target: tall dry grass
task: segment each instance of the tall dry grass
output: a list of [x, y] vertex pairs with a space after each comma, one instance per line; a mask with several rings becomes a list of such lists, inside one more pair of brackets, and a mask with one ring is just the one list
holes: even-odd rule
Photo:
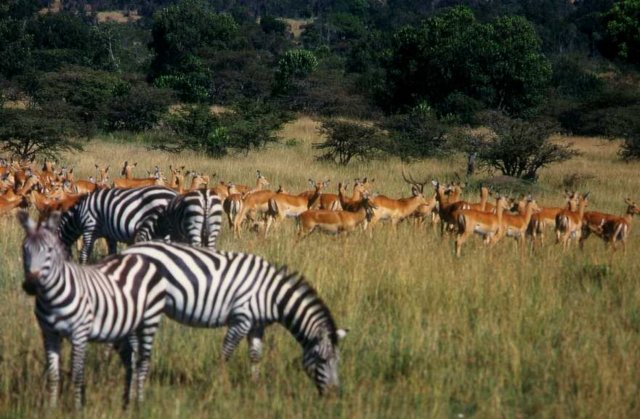
[[[473, 239], [463, 248], [463, 257], [456, 259], [451, 241], [441, 239], [430, 229], [401, 224], [396, 233], [387, 225], [377, 229], [372, 239], [360, 231], [343, 237], [315, 234], [296, 245], [293, 221], [266, 239], [247, 233], [238, 241], [224, 228], [219, 248], [252, 252], [305, 273], [332, 310], [339, 325], [352, 329], [342, 345], [340, 373], [343, 385], [340, 397], [321, 400], [300, 367], [301, 350], [285, 330], [275, 325], [267, 330], [261, 382], [251, 382], [246, 344], [242, 344], [228, 365], [219, 362], [223, 330], [190, 329], [165, 320], [157, 337], [145, 403], [137, 410], [121, 412], [120, 401], [124, 375], [117, 356], [93, 345], [87, 361], [87, 417], [330, 417], [359, 418], [382, 417], [639, 417], [640, 295], [637, 227], [632, 233], [628, 253], [610, 254], [597, 239], [590, 239], [583, 253], [574, 250], [564, 253], [548, 239], [543, 248], [521, 259], [512, 242], [505, 241], [490, 251]], [[394, 197], [409, 194], [401, 177], [402, 163], [394, 159], [357, 164], [344, 168], [315, 161], [311, 144], [319, 140], [314, 121], [305, 118], [287, 126], [281, 134], [285, 140], [260, 152], [213, 161], [192, 153], [172, 155], [146, 150], [143, 146], [102, 141], [90, 143], [85, 153], [64, 158], [85, 177], [93, 173], [93, 164], [112, 164], [112, 171], [124, 160], [137, 160], [140, 167], [179, 165], [238, 182], [253, 183], [257, 168], [273, 183], [294, 191], [305, 189], [308, 178], [330, 177], [333, 182], [363, 176], [375, 177], [377, 191]], [[20, 289], [22, 274], [20, 252], [21, 230], [12, 218], [0, 220], [2, 267], [0, 278], [0, 416], [35, 417], [46, 414], [42, 343], [32, 311], [34, 303]], [[615, 156], [617, 144], [588, 138], [571, 138], [585, 154], [569, 162], [546, 169], [541, 174], [539, 203], [562, 205], [561, 179], [574, 173], [587, 175], [583, 189], [592, 191], [591, 208], [620, 214], [627, 194], [640, 200], [640, 165], [621, 163]], [[428, 160], [403, 167], [418, 177], [450, 178], [465, 163], [461, 158], [443, 161]], [[51, 417], [66, 417], [72, 405], [68, 377], [62, 391], [63, 404]], [[69, 371], [68, 343], [62, 365]]]

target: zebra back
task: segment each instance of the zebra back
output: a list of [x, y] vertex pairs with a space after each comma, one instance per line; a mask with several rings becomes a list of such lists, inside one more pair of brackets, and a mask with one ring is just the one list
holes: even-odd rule
[[256, 255], [241, 253], [217, 252], [184, 245], [149, 242], [128, 247], [122, 254], [137, 254], [150, 258], [167, 281], [167, 300], [164, 312], [171, 318], [184, 324], [199, 327], [229, 327], [223, 348], [223, 353], [227, 359], [244, 336], [260, 341], [263, 327], [277, 321], [289, 330], [303, 348], [303, 364], [321, 392], [330, 387], [337, 387], [339, 383], [337, 372], [338, 354], [337, 341], [347, 333], [337, 327], [328, 308], [315, 291], [301, 275], [287, 272], [286, 268], [278, 268]]
[[220, 231], [222, 219], [222, 207], [220, 198], [206, 189], [198, 189], [182, 195], [177, 195], [165, 208], [158, 208], [147, 218], [136, 233], [135, 238], [135, 243], [157, 239], [190, 244], [194, 246], [202, 246], [214, 249]]
[[166, 207], [171, 199], [178, 194], [171, 189], [159, 186], [151, 186], [141, 188], [127, 189], [116, 188], [97, 190], [79, 200], [75, 205], [62, 215], [58, 233], [61, 240], [68, 249], [82, 234], [84, 243], [80, 258], [81, 263], [86, 262], [96, 239], [103, 236], [108, 240], [110, 253], [115, 253], [115, 246], [118, 241], [128, 243], [133, 242], [135, 233], [148, 215], [160, 208]]

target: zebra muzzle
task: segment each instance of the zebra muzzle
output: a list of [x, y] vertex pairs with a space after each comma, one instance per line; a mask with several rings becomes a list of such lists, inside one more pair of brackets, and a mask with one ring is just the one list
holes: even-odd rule
[[39, 272], [29, 272], [25, 274], [25, 279], [22, 284], [22, 289], [29, 295], [36, 295], [38, 290], [39, 282]]

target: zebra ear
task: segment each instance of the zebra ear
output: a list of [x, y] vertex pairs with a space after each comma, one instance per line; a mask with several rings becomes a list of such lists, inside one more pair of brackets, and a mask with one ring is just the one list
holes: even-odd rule
[[61, 216], [61, 212], [57, 211], [54, 211], [50, 213], [50, 214], [43, 224], [45, 228], [52, 232], [56, 232], [60, 223]]
[[27, 234], [30, 234], [36, 231], [37, 225], [36, 221], [30, 217], [28, 212], [24, 210], [17, 211], [17, 218]]

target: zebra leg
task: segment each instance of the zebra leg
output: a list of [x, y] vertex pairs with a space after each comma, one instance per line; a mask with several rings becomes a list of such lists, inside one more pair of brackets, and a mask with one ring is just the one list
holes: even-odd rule
[[[72, 380], [74, 387], [74, 403], [76, 409], [80, 409], [83, 405], [85, 401], [84, 367], [87, 345], [88, 341], [87, 337], [87, 333], [82, 333], [71, 337], [72, 351]], [[86, 331], [88, 333], [88, 327]]]
[[251, 321], [244, 315], [241, 317], [237, 317], [231, 321], [223, 342], [223, 348], [222, 350], [224, 362], [229, 360], [235, 349], [243, 338], [247, 336], [252, 327]]
[[135, 372], [134, 370], [136, 354], [137, 340], [135, 336], [122, 340], [118, 345], [118, 352], [125, 368], [125, 386], [123, 396], [123, 408], [127, 407], [131, 399], [133, 392], [133, 377]]
[[252, 328], [247, 337], [248, 342], [249, 346], [249, 356], [251, 363], [251, 375], [253, 380], [256, 381], [259, 379], [259, 363], [262, 357], [263, 345], [262, 341], [264, 333], [264, 327], [262, 326]]
[[137, 400], [140, 404], [144, 399], [144, 384], [149, 370], [153, 341], [158, 327], [158, 323], [161, 318], [159, 314], [155, 316], [153, 323], [146, 324], [138, 336], [139, 354], [136, 367], [137, 377]]
[[59, 364], [61, 341], [60, 335], [52, 334], [47, 334], [43, 333], [44, 346], [47, 360], [47, 376], [49, 399], [49, 406], [54, 409], [57, 405], [60, 378], [59, 375]]
[[89, 257], [93, 249], [94, 244], [97, 237], [95, 230], [91, 229], [83, 231], [83, 246], [81, 251], [79, 260], [81, 264], [86, 264]]

